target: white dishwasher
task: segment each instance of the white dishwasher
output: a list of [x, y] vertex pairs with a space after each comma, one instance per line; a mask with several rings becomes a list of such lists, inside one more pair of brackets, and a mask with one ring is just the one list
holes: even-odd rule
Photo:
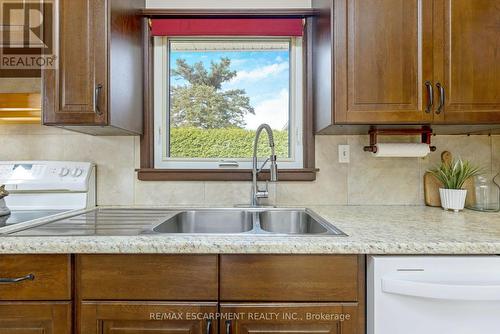
[[460, 334], [500, 334], [500, 256], [369, 256], [367, 260], [367, 334], [443, 334], [447, 333]]

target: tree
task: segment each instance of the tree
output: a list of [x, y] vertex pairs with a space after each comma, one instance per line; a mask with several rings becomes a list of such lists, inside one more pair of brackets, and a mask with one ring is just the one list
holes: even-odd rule
[[222, 84], [229, 81], [238, 74], [230, 69], [231, 62], [230, 58], [221, 58], [220, 63], [212, 62], [209, 73], [201, 61], [190, 66], [184, 59], [178, 59], [172, 74], [185, 80], [189, 84], [182, 86], [172, 86], [171, 122], [174, 127], [195, 127], [204, 129], [234, 127], [241, 128], [246, 125], [244, 117], [247, 113], [254, 114], [254, 109], [250, 104], [250, 100], [244, 89], [222, 90]]

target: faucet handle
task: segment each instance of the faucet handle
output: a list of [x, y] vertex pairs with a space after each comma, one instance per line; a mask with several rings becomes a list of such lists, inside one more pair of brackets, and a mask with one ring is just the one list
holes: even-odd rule
[[267, 198], [269, 197], [268, 184], [270, 182], [266, 181], [265, 184], [265, 189], [263, 190], [257, 189], [257, 191], [255, 195], [258, 198]]

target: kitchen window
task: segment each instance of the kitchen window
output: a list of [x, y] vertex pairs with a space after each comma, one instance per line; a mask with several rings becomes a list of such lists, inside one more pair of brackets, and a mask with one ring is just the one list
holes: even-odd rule
[[[280, 168], [303, 168], [302, 117], [303, 96], [302, 57], [302, 37], [156, 37], [154, 43], [155, 92], [154, 96], [155, 124], [155, 168], [190, 169], [251, 168], [255, 131], [260, 124], [268, 123], [273, 129]], [[260, 157], [270, 156], [263, 139], [258, 151]]]
[[[260, 124], [268, 123], [274, 131], [278, 163], [278, 178], [283, 181], [311, 181], [315, 179], [312, 91], [312, 22], [309, 11], [303, 13], [284, 11], [271, 13], [255, 10], [247, 14], [227, 12], [221, 13], [197, 12], [184, 19], [168, 12], [165, 18], [153, 18], [145, 22], [145, 66], [148, 70], [145, 77], [145, 134], [141, 138], [141, 167], [138, 171], [138, 179], [145, 181], [178, 180], [219, 181], [229, 180], [242, 181], [252, 180], [252, 166], [253, 144], [256, 130]], [[258, 157], [263, 159], [270, 155], [264, 134], [258, 147]], [[265, 169], [261, 175], [264, 180], [268, 175]]]

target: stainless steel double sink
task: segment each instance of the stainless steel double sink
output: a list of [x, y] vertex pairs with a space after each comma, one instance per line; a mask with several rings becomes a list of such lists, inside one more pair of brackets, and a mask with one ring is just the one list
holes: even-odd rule
[[162, 223], [153, 227], [150, 233], [155, 234], [242, 234], [277, 235], [290, 235], [347, 236], [342, 231], [329, 223], [312, 211], [307, 209], [267, 209], [261, 208], [255, 209], [251, 208], [247, 209], [228, 209], [200, 209], [180, 211]]

